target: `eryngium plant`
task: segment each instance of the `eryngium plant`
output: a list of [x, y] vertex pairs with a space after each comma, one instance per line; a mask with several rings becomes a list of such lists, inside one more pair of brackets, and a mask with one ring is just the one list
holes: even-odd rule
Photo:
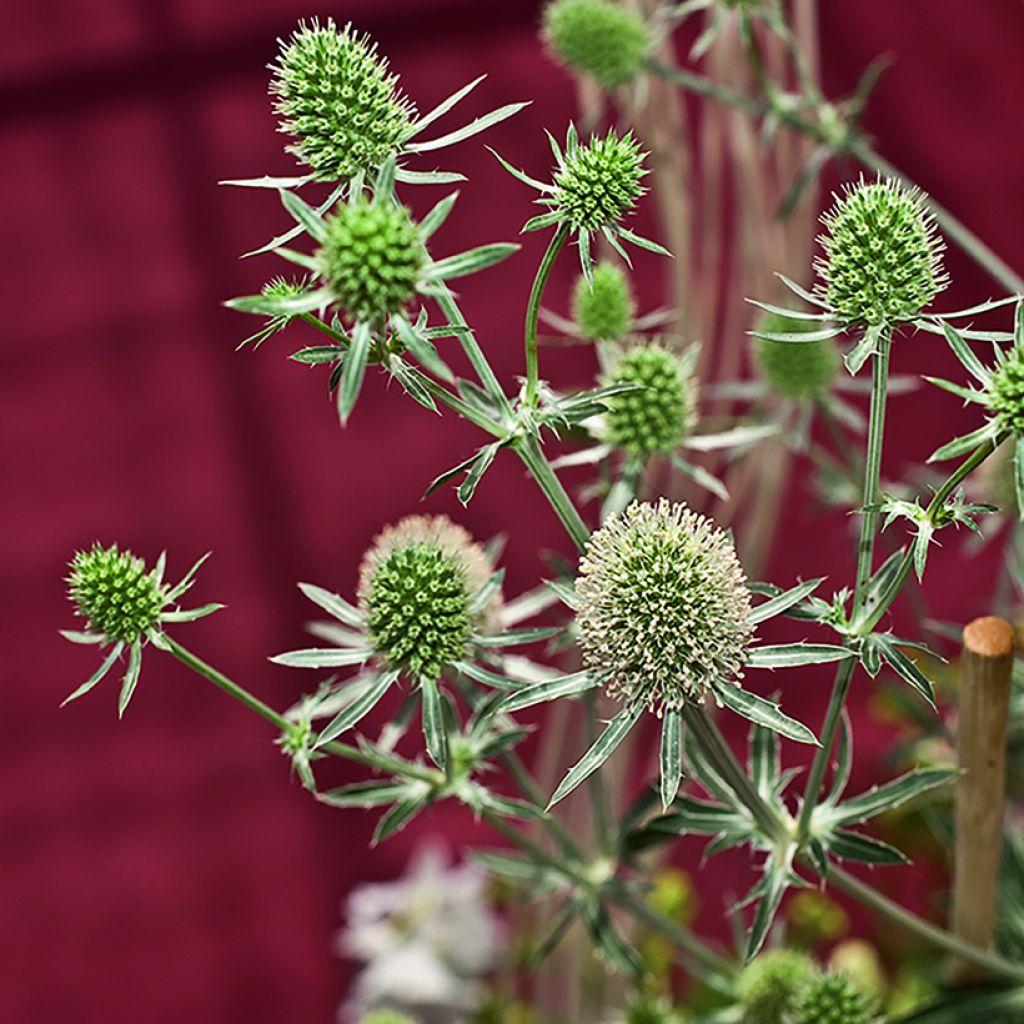
[[[624, 227], [645, 196], [646, 154], [629, 130], [596, 125], [585, 142], [570, 124], [548, 181], [501, 163], [538, 194], [543, 211], [524, 230], [553, 229], [524, 310], [524, 378], [503, 385], [460, 307], [447, 285], [513, 255], [517, 246], [495, 242], [435, 261], [428, 250], [432, 235], [454, 210], [455, 194], [443, 197], [418, 221], [404, 201], [404, 186], [457, 181], [451, 172], [414, 170], [407, 161], [477, 134], [520, 110], [515, 102], [429, 141], [419, 135], [474, 89], [479, 78], [419, 118], [372, 42], [351, 28], [301, 24], [273, 67], [272, 101], [307, 175], [244, 182], [277, 190], [291, 225], [251, 255], [270, 252], [300, 268], [230, 305], [263, 319], [252, 348], [300, 323], [321, 337], [292, 354], [299, 363], [326, 366], [342, 420], [350, 418], [367, 368], [377, 366], [400, 385], [387, 397], [457, 414], [484, 434], [480, 448], [433, 480], [429, 492], [453, 481], [465, 506], [496, 459], [519, 458], [581, 556], [523, 595], [506, 596], [497, 544], [483, 546], [447, 517], [417, 514], [383, 530], [371, 544], [349, 596], [305, 583], [301, 591], [331, 619], [308, 627], [323, 645], [273, 657], [276, 664], [336, 673], [280, 713], [181, 646], [167, 629], [218, 608], [177, 609], [196, 568], [174, 587], [130, 551], [96, 546], [71, 561], [70, 595], [87, 628], [68, 639], [109, 649], [99, 670], [71, 696], [78, 697], [126, 659], [119, 710], [133, 694], [145, 644], [171, 655], [267, 720], [302, 784], [327, 806], [380, 810], [373, 841], [382, 842], [439, 800], [457, 801], [520, 850], [480, 851], [482, 865], [556, 910], [532, 960], [543, 960], [577, 919], [609, 967], [639, 976], [637, 1012], [666, 1018], [667, 994], [651, 990], [648, 965], [616, 923], [633, 916], [674, 945], [681, 961], [708, 982], [714, 1020], [782, 1024], [868, 1024], [876, 1009], [848, 978], [819, 971], [785, 945], [757, 957], [769, 937], [785, 938], [776, 917], [789, 888], [824, 884], [847, 892], [931, 944], [1020, 987], [1024, 970], [1001, 950], [982, 950], [919, 918], [844, 870], [845, 862], [904, 865], [906, 855], [868, 830], [878, 818], [949, 783], [957, 773], [947, 766], [920, 768], [850, 796], [854, 741], [845, 705], [853, 682], [865, 689], [885, 669], [927, 705], [935, 702], [932, 680], [909, 652], [928, 649], [882, 625], [911, 573], [923, 580], [935, 536], [949, 525], [974, 528], [990, 507], [966, 501], [962, 487], [1000, 444], [1010, 445], [1018, 507], [1024, 508], [1024, 308], [1016, 295], [951, 314], [926, 312], [946, 283], [933, 205], [917, 189], [887, 176], [848, 185], [825, 216], [815, 290], [784, 280], [802, 301], [795, 311], [764, 302], [753, 361], [762, 380], [703, 388], [692, 339], [643, 339], [625, 270], [593, 259], [594, 242], [607, 244], [630, 266], [624, 243], [663, 254], [665, 249]], [[713, 518], [745, 460], [769, 436], [842, 475], [857, 513], [856, 566], [830, 590], [811, 572], [785, 587], [749, 580], [731, 534]], [[768, 134], [783, 125], [810, 133], [817, 149], [794, 188], [797, 198], [828, 153], [871, 154], [849, 111], [762, 80], [768, 105], [652, 61], [648, 28], [628, 8], [594, 0], [557, 0], [546, 13], [549, 41], [567, 61], [613, 88], [645, 69], [764, 116]], [[947, 477], [882, 490], [890, 346], [901, 329], [946, 338], [967, 379], [933, 381], [986, 414], [976, 431], [941, 443], [932, 459], [959, 460]], [[647, 902], [645, 852], [681, 837], [708, 836], [706, 855], [740, 844], [753, 851], [760, 876], [732, 913], [751, 908], [743, 954], [706, 942]], [[568, 332], [591, 341], [600, 366], [589, 389], [559, 393], [540, 377], [538, 321], [554, 265], [573, 240], [583, 274]], [[543, 704], [581, 699], [584, 728], [558, 734], [569, 768], [551, 794], [534, 779], [515, 749], [529, 732], [520, 715]], [[731, 22], [758, 54], [753, 28], [795, 38], [775, 0], [688, 0], [661, 11], [661, 29], [694, 14], [707, 16], [696, 48], [705, 50]], [[602, 780], [608, 758], [651, 716], [660, 722], [657, 779], [628, 806], [611, 805]], [[803, 684], [795, 669], [827, 662], [837, 666], [828, 708], [817, 734], [763, 693], [789, 695]], [[598, 853], [551, 808], [586, 781]], [[765, 422], [724, 411], [723, 396], [756, 394], [768, 384], [788, 413]], [[868, 416], [835, 398], [838, 352], [853, 375], [871, 366]], [[322, 789], [319, 764], [335, 756], [365, 767], [369, 777], [339, 789]], [[720, 706], [750, 722], [745, 764], [720, 733], [711, 713]], [[688, 505], [659, 495], [664, 461], [696, 485]], [[1017, 305], [1013, 332], [957, 325], [1009, 303]], [[796, 642], [764, 643], [757, 629], [778, 615], [791, 618]], [[805, 774], [783, 766], [784, 739], [817, 748]], [[553, 466], [596, 466], [576, 502]], [[437, 346], [459, 345], [469, 376], [460, 379]], [[895, 538], [887, 560], [874, 557], [883, 522]], [[571, 446], [554, 465], [547, 456], [559, 438]], [[993, 359], [980, 359], [973, 343], [995, 346]], [[546, 841], [510, 821], [535, 821]], [[309, 202], [295, 190], [320, 187], [325, 194]], [[404, 735], [418, 714], [423, 737]], [[987, 267], [1000, 265], [974, 241]], [[558, 667], [570, 646], [579, 660]], [[640, 86], [621, 97], [641, 103]]]

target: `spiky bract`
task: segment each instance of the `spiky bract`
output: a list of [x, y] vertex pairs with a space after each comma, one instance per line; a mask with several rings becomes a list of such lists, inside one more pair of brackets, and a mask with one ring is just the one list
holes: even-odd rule
[[653, 454], [669, 452], [679, 444], [692, 428], [696, 420], [696, 382], [684, 369], [676, 355], [659, 344], [649, 344], [628, 349], [614, 367], [608, 379], [607, 384], [639, 384], [643, 389], [618, 394], [608, 399], [605, 420], [607, 442], [637, 458], [645, 458]]
[[339, 31], [331, 18], [322, 27], [316, 18], [309, 24], [302, 22], [287, 42], [280, 41], [281, 53], [272, 65], [271, 94], [275, 97], [274, 110], [281, 118], [279, 129], [296, 140], [286, 148], [311, 169], [318, 180], [345, 182], [360, 172], [372, 175], [412, 132], [413, 105], [399, 91], [396, 77], [388, 71], [387, 61], [376, 53], [376, 45], [368, 37], [357, 34], [348, 23]]
[[736, 1000], [745, 1013], [744, 1020], [761, 1024], [787, 1024], [789, 1014], [815, 975], [815, 967], [807, 955], [799, 951], [781, 948], [763, 953], [747, 965], [739, 975], [736, 985]]
[[579, 144], [565, 153], [564, 165], [558, 169], [554, 179], [555, 188], [554, 203], [572, 228], [592, 231], [613, 225], [631, 210], [644, 191], [642, 179], [646, 172], [643, 166], [644, 152], [630, 134], [620, 137], [610, 130], [606, 137], [593, 137], [588, 144]]
[[795, 1008], [792, 1017], [793, 1024], [869, 1024], [875, 1018], [869, 999], [859, 987], [845, 975], [830, 973], [818, 975], [807, 987]]
[[416, 287], [427, 261], [427, 253], [418, 227], [406, 207], [387, 202], [372, 202], [363, 196], [350, 203], [339, 204], [334, 214], [325, 221], [326, 237], [316, 256], [321, 277], [342, 308], [359, 320], [399, 311], [416, 294]]
[[414, 674], [437, 678], [445, 666], [463, 657], [472, 632], [492, 610], [474, 614], [470, 607], [473, 596], [490, 577], [490, 568], [483, 550], [474, 542], [468, 532], [444, 516], [410, 516], [380, 532], [364, 557], [360, 573], [359, 600], [367, 619], [367, 632], [376, 655], [389, 667]]
[[567, 65], [594, 78], [603, 88], [611, 89], [632, 81], [642, 72], [644, 59], [650, 46], [650, 34], [644, 20], [637, 13], [609, 0], [554, 0], [544, 11], [544, 37], [558, 59]]
[[751, 636], [750, 599], [731, 538], [707, 518], [696, 514], [685, 505], [661, 499], [657, 504], [633, 503], [623, 513], [609, 518], [592, 536], [581, 562], [578, 582], [580, 642], [587, 666], [607, 675], [609, 692], [624, 703], [678, 707], [688, 701], [702, 701], [712, 681], [733, 682], [739, 677]]
[[628, 277], [616, 264], [602, 263], [594, 267], [592, 280], [588, 282], [585, 276], [581, 276], [577, 283], [573, 298], [573, 313], [581, 335], [588, 341], [620, 341], [631, 331], [636, 310], [636, 306]]
[[[829, 338], [810, 342], [784, 342], [754, 336], [754, 349], [756, 364], [761, 376], [773, 391], [781, 397], [797, 399], [818, 397], [827, 391], [840, 365], [840, 353], [834, 340]], [[775, 313], [765, 313], [757, 327], [759, 333], [799, 333], [808, 331], [807, 322]]]
[[69, 595], [79, 614], [86, 618], [89, 629], [111, 641], [133, 643], [157, 623], [167, 598], [154, 572], [148, 571], [143, 560], [127, 550], [120, 552], [116, 544], [106, 548], [96, 542], [90, 550], [76, 553], [70, 564]]
[[815, 262], [822, 282], [818, 292], [830, 311], [845, 324], [873, 326], [895, 325], [915, 318], [948, 283], [940, 261], [944, 246], [920, 191], [893, 180], [880, 180], [869, 183], [862, 181], [846, 189], [833, 208], [821, 218], [827, 233], [819, 238], [825, 254]]
[[988, 390], [988, 404], [994, 413], [999, 427], [1010, 431], [1019, 436], [1024, 435], [1024, 348], [1015, 347], [1007, 355], [1006, 359], [994, 370]]

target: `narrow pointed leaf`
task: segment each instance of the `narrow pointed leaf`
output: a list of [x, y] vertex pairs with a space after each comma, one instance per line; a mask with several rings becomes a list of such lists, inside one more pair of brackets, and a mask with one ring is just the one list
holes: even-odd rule
[[365, 663], [371, 657], [373, 652], [369, 647], [352, 649], [338, 648], [318, 649], [320, 648], [302, 649], [280, 654], [269, 659], [273, 663], [290, 667], [315, 668], [332, 668]]
[[990, 379], [990, 375], [959, 333], [947, 321], [942, 321], [941, 326], [948, 343], [962, 364], [975, 379], [987, 386]]
[[866, 792], [842, 803], [826, 815], [829, 821], [840, 825], [854, 824], [867, 820], [883, 812], [899, 806], [931, 790], [951, 782], [960, 774], [955, 768], [914, 769], [895, 780], [872, 788]]
[[330, 742], [357, 724], [375, 707], [398, 677], [398, 672], [389, 671], [378, 676], [357, 699], [340, 711], [319, 733], [315, 746], [320, 747]]
[[433, 263], [426, 270], [426, 278], [434, 280], [449, 280], [471, 274], [499, 263], [520, 249], [520, 246], [514, 243], [491, 243], [454, 255]]
[[306, 597], [338, 620], [358, 630], [366, 624], [361, 612], [354, 606], [337, 594], [328, 591], [320, 587], [306, 583], [298, 583], [299, 588]]
[[750, 620], [752, 624], [758, 624], [784, 612], [800, 602], [809, 595], [826, 579], [822, 577], [801, 583], [754, 607], [751, 613]]
[[518, 102], [505, 105], [478, 118], [463, 127], [438, 138], [418, 143], [409, 143], [406, 148], [412, 152], [422, 153], [445, 147], [462, 141], [482, 132], [514, 115], [529, 105], [529, 102]]
[[93, 688], [106, 676], [124, 649], [124, 644], [119, 642], [112, 649], [101, 665], [91, 677], [61, 702], [61, 707], [89, 692]]
[[840, 859], [878, 865], [910, 863], [910, 859], [894, 846], [849, 830], [839, 829], [829, 837], [828, 846], [832, 855]]
[[784, 714], [778, 704], [758, 696], [730, 683], [724, 682], [717, 682], [712, 684], [713, 691], [718, 699], [729, 709], [755, 723], [798, 742], [818, 745], [817, 739], [808, 727]]
[[998, 435], [998, 427], [994, 421], [990, 421], [983, 426], [968, 434], [959, 437], [940, 447], [928, 457], [928, 462], [940, 461], [955, 458], [973, 450], [989, 440], [994, 440]]
[[122, 685], [118, 703], [118, 714], [119, 718], [123, 715], [134, 693], [139, 679], [141, 667], [142, 648], [141, 641], [137, 640], [130, 645], [128, 666], [122, 681]]
[[420, 688], [422, 699], [422, 720], [424, 736], [428, 753], [436, 765], [443, 769], [446, 765], [448, 757], [448, 740], [441, 697], [436, 680], [430, 677], [420, 677]]
[[295, 220], [317, 243], [323, 243], [326, 238], [326, 229], [323, 221], [314, 209], [296, 194], [287, 190], [283, 190], [279, 193], [282, 204]]
[[678, 709], [670, 708], [663, 713], [660, 754], [660, 789], [662, 806], [667, 809], [677, 797], [682, 773], [682, 756], [681, 733], [682, 725], [681, 714]]
[[748, 654], [748, 666], [755, 668], [766, 668], [770, 669], [827, 663], [843, 660], [853, 656], [853, 652], [847, 648], [825, 644], [794, 643], [783, 645], [772, 645], [752, 648]]

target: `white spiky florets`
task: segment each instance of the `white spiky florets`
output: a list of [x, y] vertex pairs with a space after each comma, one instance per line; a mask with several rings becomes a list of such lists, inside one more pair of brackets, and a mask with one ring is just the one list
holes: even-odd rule
[[625, 703], [678, 707], [689, 701], [702, 702], [713, 681], [737, 682], [752, 635], [750, 599], [745, 577], [729, 535], [685, 505], [661, 500], [656, 504], [634, 503], [595, 532], [580, 563], [576, 589], [580, 602], [578, 616], [581, 646], [587, 666], [606, 674], [608, 693]]

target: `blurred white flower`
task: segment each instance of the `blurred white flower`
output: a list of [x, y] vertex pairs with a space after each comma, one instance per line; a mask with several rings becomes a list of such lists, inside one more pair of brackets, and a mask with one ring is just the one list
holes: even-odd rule
[[409, 1013], [428, 1024], [456, 1024], [478, 1005], [482, 997], [481, 977], [497, 964], [503, 945], [500, 923], [486, 901], [486, 876], [470, 864], [454, 865], [442, 847], [431, 844], [415, 856], [403, 877], [389, 883], [369, 883], [354, 888], [345, 907], [346, 926], [338, 937], [338, 954], [362, 961], [366, 967], [355, 977], [348, 1002], [342, 1007], [340, 1019], [357, 1021], [368, 1010], [386, 1006]]

